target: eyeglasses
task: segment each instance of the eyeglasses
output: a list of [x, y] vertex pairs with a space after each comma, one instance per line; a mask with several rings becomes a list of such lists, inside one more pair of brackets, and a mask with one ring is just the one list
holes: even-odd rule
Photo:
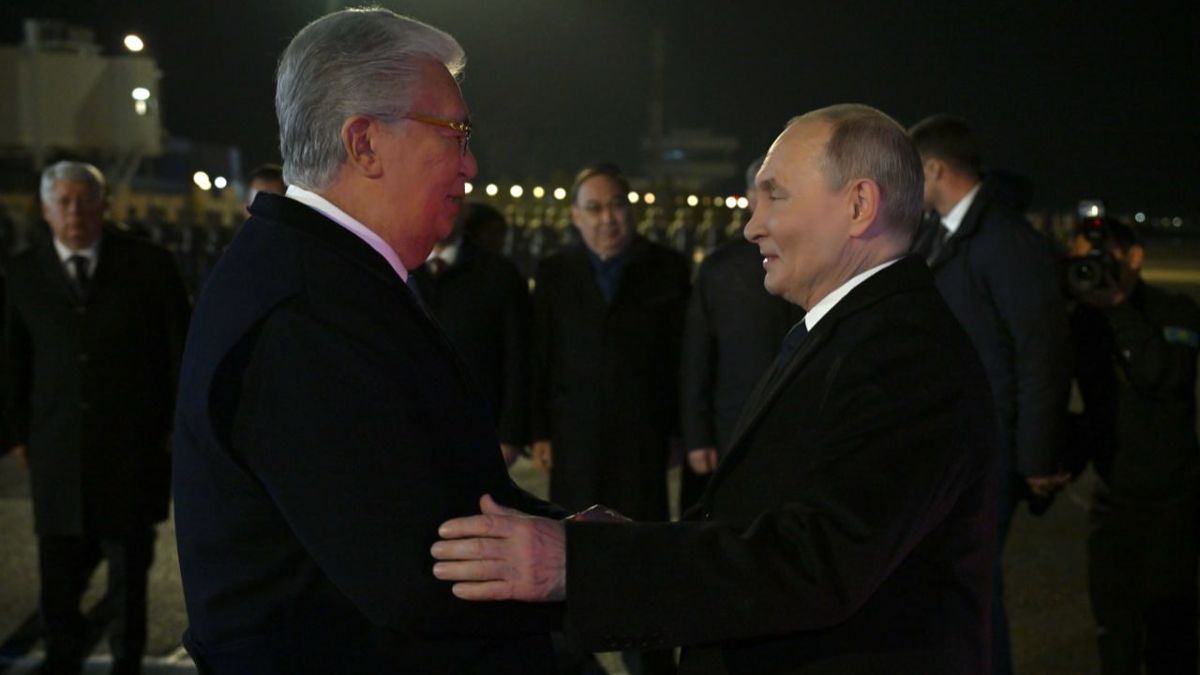
[[472, 133], [472, 125], [469, 119], [465, 121], [454, 121], [413, 113], [409, 113], [404, 116], [405, 119], [409, 119], [427, 124], [452, 130], [461, 134], [458, 138], [460, 146], [460, 153], [463, 157], [467, 154], [468, 146]]

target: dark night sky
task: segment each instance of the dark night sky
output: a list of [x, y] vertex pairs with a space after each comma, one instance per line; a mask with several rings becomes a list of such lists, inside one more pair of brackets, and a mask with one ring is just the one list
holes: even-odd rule
[[[934, 112], [952, 112], [971, 120], [983, 142], [986, 164], [1022, 172], [1036, 181], [1035, 205], [1064, 210], [1086, 195], [1105, 199], [1114, 210], [1168, 215], [1200, 213], [1200, 130], [1190, 98], [1200, 91], [1200, 5], [1175, 3], [1172, 10], [1087, 3], [923, 3], [918, 11], [903, 3], [720, 2], [709, 0], [400, 0], [382, 3], [455, 34], [469, 55], [464, 91], [478, 125], [475, 147], [483, 180], [544, 179], [597, 159], [613, 159], [637, 173], [648, 114], [651, 33], [657, 26], [665, 32], [667, 127], [699, 127], [740, 138], [739, 163], [762, 153], [789, 117], [829, 103], [856, 101], [876, 105], [906, 125]], [[23, 16], [55, 17], [95, 27], [107, 48], [116, 51], [121, 35], [130, 30], [142, 33], [161, 67], [164, 123], [177, 136], [242, 146], [247, 165], [276, 159], [273, 104], [273, 65], [292, 34], [325, 11], [329, 0], [251, 1], [71, 2], [0, 0], [0, 41], [16, 42]]]

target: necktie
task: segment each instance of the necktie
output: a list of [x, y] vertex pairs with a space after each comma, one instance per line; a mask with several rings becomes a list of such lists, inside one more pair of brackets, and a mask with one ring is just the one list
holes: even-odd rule
[[927, 259], [927, 264], [931, 265], [940, 259], [941, 255], [946, 243], [952, 234], [943, 222], [939, 222], [938, 227], [933, 239]]
[[414, 274], [410, 273], [405, 284], [419, 308], [424, 312], [427, 317], [431, 316], [428, 308], [424, 300], [418, 287], [418, 283]]
[[805, 321], [801, 320], [790, 330], [783, 340], [780, 351], [775, 363], [775, 369], [778, 371], [786, 367], [793, 357], [808, 334], [808, 329]]
[[87, 299], [90, 282], [88, 267], [89, 260], [85, 256], [79, 255], [72, 255], [67, 259], [73, 273], [72, 277], [73, 289], [80, 299]]
[[431, 278], [436, 279], [440, 277], [444, 272], [447, 266], [446, 261], [438, 257], [434, 257], [426, 261], [425, 265]]

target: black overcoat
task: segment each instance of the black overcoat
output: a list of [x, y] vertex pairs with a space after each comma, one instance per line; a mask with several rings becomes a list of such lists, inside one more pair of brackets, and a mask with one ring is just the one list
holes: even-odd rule
[[680, 523], [623, 525], [568, 523], [567, 624], [583, 646], [598, 650], [685, 645], [680, 673], [813, 674], [839, 673], [972, 674], [986, 671], [995, 534], [995, 441], [990, 390], [975, 351], [934, 287], [932, 276], [919, 258], [902, 259], [851, 290], [814, 328], [788, 363], [765, 374], [739, 420], [728, 456], [717, 470], [699, 504]]
[[612, 302], [606, 304], [584, 247], [577, 244], [541, 262], [536, 275], [534, 294], [534, 377], [532, 413], [535, 439], [551, 439], [553, 446], [550, 497], [572, 511], [600, 502], [638, 520], [665, 520], [668, 516], [666, 482], [669, 438], [678, 430], [678, 374], [683, 317], [688, 296], [689, 274], [685, 258], [671, 250], [636, 236], [627, 249], [627, 260]]
[[86, 298], [80, 298], [71, 287], [68, 275], [48, 237], [9, 262], [5, 330], [6, 410], [12, 444], [28, 446], [35, 525], [38, 535], [119, 535], [166, 519], [168, 509], [170, 458], [168, 446], [178, 369], [189, 315], [189, 300], [171, 255], [162, 248], [106, 226], [100, 244], [98, 258]]
[[508, 476], [483, 394], [473, 386], [453, 348], [385, 259], [354, 234], [294, 199], [259, 193], [249, 219], [217, 264], [197, 305], [181, 373], [174, 479], [179, 560], [190, 625], [183, 642], [205, 672], [270, 674], [323, 673], [541, 673], [553, 667], [548, 633], [559, 621], [562, 607], [462, 602], [433, 576], [431, 550], [440, 522], [477, 511], [479, 496], [491, 492], [500, 502], [545, 515], [563, 514], [517, 489]]

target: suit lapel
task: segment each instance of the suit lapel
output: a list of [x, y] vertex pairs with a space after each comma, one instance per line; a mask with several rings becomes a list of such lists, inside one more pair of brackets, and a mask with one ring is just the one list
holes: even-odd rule
[[935, 270], [955, 257], [958, 249], [966, 240], [973, 236], [980, 226], [987, 203], [990, 198], [991, 188], [988, 183], [984, 181], [957, 229], [946, 241], [938, 255], [930, 264], [930, 268]]
[[714, 477], [705, 493], [705, 497], [715, 489], [722, 475], [732, 467], [736, 459], [747, 450], [749, 436], [757, 424], [772, 408], [784, 389], [821, 351], [834, 336], [840, 321], [858, 312], [868, 310], [871, 305], [884, 298], [919, 286], [932, 284], [932, 277], [923, 258], [918, 255], [909, 255], [877, 273], [856, 287], [827, 314], [808, 335], [790, 361], [777, 367], [773, 365], [763, 376], [748, 400], [730, 438], [729, 453], [720, 464]]

